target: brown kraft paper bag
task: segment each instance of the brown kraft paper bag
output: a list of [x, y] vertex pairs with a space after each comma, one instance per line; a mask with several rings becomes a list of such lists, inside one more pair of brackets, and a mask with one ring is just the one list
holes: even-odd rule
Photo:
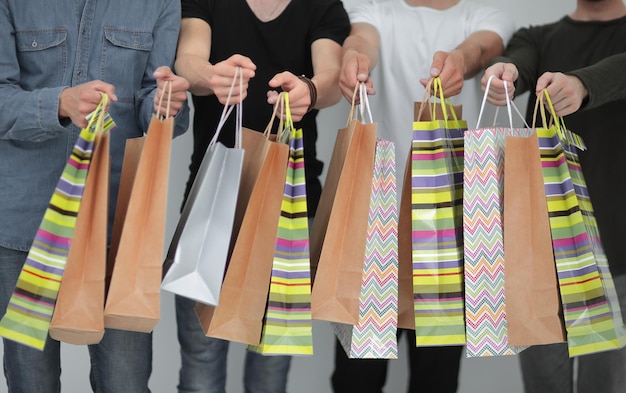
[[[113, 238], [109, 258], [114, 260], [105, 306], [105, 327], [140, 332], [151, 332], [160, 318], [160, 286], [161, 282], [165, 228], [165, 221], [170, 157], [174, 123], [173, 116], [161, 121], [157, 115], [153, 115], [147, 134], [138, 141], [127, 140], [127, 149], [140, 154], [136, 166], [131, 162], [128, 166], [131, 173], [123, 173], [128, 165], [124, 165], [117, 206], [114, 228], [119, 230], [118, 239]], [[143, 142], [142, 148], [133, 144]], [[125, 160], [130, 155], [125, 153]]]
[[104, 333], [104, 320], [105, 278], [106, 264], [109, 180], [110, 165], [109, 148], [109, 132], [96, 136], [94, 155], [90, 165], [83, 197], [77, 219], [75, 233], [73, 238], [49, 331], [50, 336], [57, 340], [77, 345], [94, 344], [100, 342]]
[[359, 301], [367, 235], [368, 217], [376, 142], [376, 123], [364, 124], [358, 120], [353, 119], [351, 114], [348, 126], [338, 132], [327, 175], [311, 232], [311, 267], [315, 273], [311, 296], [312, 315], [314, 319], [356, 325], [359, 317]]
[[[398, 295], [398, 328], [414, 330], [415, 326], [414, 301], [413, 278], [412, 249], [412, 204], [411, 199], [412, 195], [411, 186], [411, 152], [409, 152], [405, 168], [403, 187], [401, 193], [398, 228], [398, 242], [399, 272]], [[428, 121], [432, 120], [432, 108], [434, 104], [429, 101], [414, 103], [414, 115], [415, 121]], [[462, 105], [454, 105], [453, 108], [458, 119], [462, 117]], [[435, 105], [436, 117], [443, 119], [443, 113], [440, 105]], [[447, 118], [452, 119], [451, 114]]]
[[221, 290], [219, 303], [216, 307], [196, 302], [196, 313], [207, 336], [253, 345], [259, 345], [269, 288], [276, 236], [279, 222], [289, 150], [289, 145], [273, 141], [274, 136], [243, 128], [244, 163], [235, 219], [232, 253], [226, 271]]
[[505, 302], [509, 345], [516, 346], [539, 345], [565, 341], [563, 320], [562, 322], [557, 280], [542, 172], [537, 134], [533, 133], [530, 137], [507, 137], [505, 148], [504, 183], [504, 212], [503, 217], [505, 264]]

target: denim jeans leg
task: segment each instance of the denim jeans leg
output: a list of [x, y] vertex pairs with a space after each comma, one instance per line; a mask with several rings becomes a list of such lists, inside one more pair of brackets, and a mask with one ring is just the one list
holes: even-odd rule
[[[578, 358], [578, 379], [577, 383], [578, 393], [620, 393], [626, 391], [626, 348], [603, 352], [590, 355], [582, 356]], [[622, 318], [626, 318], [626, 275], [621, 275], [613, 277], [621, 308]]]
[[[4, 357], [3, 361], [4, 373], [9, 393], [30, 393], [34, 392], [49, 393], [57, 393], [61, 392], [60, 379], [60, 346], [59, 342], [48, 337], [44, 352], [3, 338], [3, 349]], [[0, 315], [4, 315], [24, 263], [27, 257], [27, 252], [19, 251], [0, 247]]]
[[152, 334], [112, 329], [107, 329], [100, 343], [88, 346], [91, 359], [91, 369], [90, 380], [92, 388], [95, 393], [149, 393], [148, 383], [152, 369]]
[[181, 365], [178, 389], [178, 393], [225, 393], [226, 383], [227, 357], [229, 345], [229, 341], [206, 337], [201, 325], [194, 311], [195, 301], [176, 295], [175, 300], [178, 338], [181, 354]]
[[291, 356], [265, 356], [252, 351], [246, 351], [246, 355], [244, 377], [244, 393], [286, 393], [287, 379], [291, 360]]

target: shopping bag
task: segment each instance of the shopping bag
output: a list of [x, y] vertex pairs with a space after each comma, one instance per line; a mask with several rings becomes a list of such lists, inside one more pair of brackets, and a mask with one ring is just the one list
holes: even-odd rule
[[[576, 149], [584, 147], [584, 142], [575, 134], [566, 129], [562, 119], [557, 117], [546, 90], [538, 98], [537, 107], [541, 109], [543, 127], [537, 129], [551, 231], [569, 353], [571, 357], [624, 347], [626, 343], [626, 335], [617, 296], [607, 260], [602, 247], [600, 236]], [[547, 102], [552, 115], [553, 125], [547, 126], [543, 102]]]
[[504, 208], [503, 212], [504, 242], [504, 276], [508, 343], [513, 346], [526, 346], [565, 342], [563, 321], [561, 316], [560, 303], [544, 187], [537, 134], [533, 133], [528, 137], [507, 136], [505, 141], [504, 160]]
[[110, 162], [109, 151], [110, 133], [96, 134], [93, 153], [74, 233], [51, 322], [49, 334], [53, 339], [74, 344], [94, 344], [100, 342], [104, 334], [104, 313], [107, 240], [108, 205]]
[[40, 350], [44, 349], [56, 300], [75, 229], [78, 214], [93, 151], [95, 135], [107, 132], [115, 126], [107, 112], [108, 96], [103, 94], [100, 103], [89, 118], [88, 125], [81, 131], [53, 194], [20, 274], [5, 314], [0, 322], [0, 336]]
[[465, 321], [463, 313], [463, 264], [462, 209], [463, 187], [462, 181], [463, 169], [463, 133], [467, 128], [466, 122], [457, 118], [456, 112], [443, 95], [439, 77], [431, 80], [434, 87], [434, 93], [440, 102], [430, 104], [430, 85], [426, 87], [426, 93], [417, 113], [417, 119], [413, 124], [411, 151], [406, 170], [407, 182], [403, 191], [411, 196], [403, 198], [403, 220], [410, 216], [411, 224], [410, 235], [412, 291], [415, 337], [417, 346], [446, 345], [461, 345], [465, 343]]
[[379, 139], [377, 143], [371, 191], [365, 259], [359, 302], [359, 322], [355, 325], [332, 323], [334, 331], [349, 358], [373, 358], [394, 359], [398, 357], [397, 339], [398, 265], [397, 232], [398, 210], [396, 197], [395, 158], [395, 145], [391, 142]]
[[495, 127], [479, 128], [480, 122], [489, 90], [490, 78], [483, 100], [477, 127], [464, 133], [464, 190], [463, 201], [465, 306], [466, 328], [466, 352], [468, 357], [511, 355], [518, 353], [525, 348], [513, 346], [508, 341], [506, 310], [505, 306], [503, 216], [504, 152], [506, 137], [513, 135], [527, 137], [533, 132], [530, 128], [513, 128], [510, 108], [511, 103], [507, 101], [507, 107], [509, 115], [509, 128]]
[[365, 124], [356, 117], [354, 98], [346, 128], [338, 131], [328, 171], [311, 232], [311, 269], [315, 271], [311, 297], [313, 319], [350, 324], [357, 324], [359, 317], [359, 300], [367, 234], [369, 203], [376, 142], [376, 123]]
[[311, 286], [308, 219], [304, 156], [303, 130], [295, 128], [291, 116], [288, 93], [284, 92], [278, 96], [284, 105], [285, 127], [279, 129], [289, 146], [289, 158], [285, 170], [286, 174], [279, 222], [275, 238], [275, 247], [269, 291], [259, 346], [249, 346], [248, 349], [265, 355], [313, 355], [311, 309], [310, 302]]
[[[215, 134], [209, 144], [185, 204], [164, 263], [164, 276], [161, 286], [163, 290], [206, 304], [217, 305], [229, 250], [244, 156], [244, 151], [241, 146], [242, 111], [241, 103], [236, 105], [236, 115], [235, 144], [234, 148], [228, 148], [217, 141], [231, 108], [230, 104], [225, 106]], [[242, 75], [238, 67], [229, 96], [232, 92], [235, 80]]]
[[[151, 332], [160, 318], [160, 285], [161, 281], [165, 230], [165, 215], [167, 199], [170, 154], [174, 123], [174, 118], [169, 115], [169, 101], [171, 94], [171, 81], [166, 87], [169, 91], [167, 111], [163, 120], [158, 113], [153, 115], [146, 135], [137, 161], [135, 174], [122, 171], [120, 188], [114, 221], [114, 228], [121, 225], [121, 230], [112, 236], [119, 235], [119, 239], [111, 239], [117, 245], [117, 249], [110, 248], [109, 261], [114, 261], [104, 309], [105, 327], [140, 332]], [[122, 191], [130, 193], [125, 196]]]
[[233, 244], [222, 286], [219, 304], [215, 306], [197, 303], [195, 309], [204, 331], [207, 336], [254, 345], [259, 345], [262, 330], [263, 318], [268, 295], [276, 235], [278, 229], [289, 151], [288, 145], [275, 139], [271, 132], [277, 106], [264, 133], [244, 128], [242, 145], [245, 152], [240, 190], [238, 197], [232, 240]]

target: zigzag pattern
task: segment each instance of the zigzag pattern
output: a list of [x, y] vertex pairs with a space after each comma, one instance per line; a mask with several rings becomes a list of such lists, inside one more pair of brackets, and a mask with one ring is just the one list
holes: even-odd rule
[[[543, 173], [557, 270], [570, 357], [623, 347], [626, 343], [626, 334], [614, 285], [603, 249], [589, 196], [576, 151], [574, 146], [560, 141], [558, 131], [554, 128], [537, 130], [540, 148]], [[562, 136], [571, 141], [577, 141], [573, 133], [563, 129]]]
[[500, 129], [477, 129], [465, 133], [464, 198], [463, 202], [465, 255], [465, 303], [466, 309], [467, 357], [510, 355], [518, 353], [522, 348], [508, 346], [505, 304], [504, 271], [504, 249], [502, 223], [502, 211], [504, 148], [507, 134], [519, 135], [520, 130]]
[[377, 140], [370, 204], [369, 222], [360, 297], [359, 320], [357, 325], [333, 324], [336, 333], [344, 349], [350, 358], [382, 358], [393, 359], [397, 358], [397, 349], [398, 279], [398, 255], [397, 236], [398, 210], [396, 192], [395, 161], [395, 150], [392, 142]]
[[465, 122], [426, 121], [413, 123], [411, 162], [412, 245], [413, 284], [416, 345], [421, 346], [444, 345], [465, 345], [465, 329], [463, 291], [463, 226], [462, 215], [463, 135], [467, 127]]

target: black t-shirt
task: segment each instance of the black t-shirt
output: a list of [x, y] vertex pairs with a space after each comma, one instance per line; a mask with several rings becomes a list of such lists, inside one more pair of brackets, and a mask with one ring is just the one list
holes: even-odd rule
[[[249, 57], [257, 66], [255, 76], [249, 83], [248, 94], [243, 103], [243, 127], [263, 132], [271, 118], [272, 107], [267, 102], [268, 81], [277, 73], [289, 71], [296, 75], [313, 76], [311, 46], [314, 41], [323, 38], [331, 39], [341, 45], [349, 33], [350, 26], [347, 14], [340, 0], [292, 0], [278, 18], [268, 22], [262, 22], [254, 14], [245, 0], [182, 0], [182, 18], [203, 18], [211, 27], [212, 33], [210, 63], [215, 64], [237, 53]], [[187, 187], [188, 191], [219, 120], [223, 107], [214, 95], [206, 96], [193, 96], [194, 109], [194, 149], [190, 166], [191, 174]], [[294, 124], [298, 128], [302, 128], [304, 136], [305, 169], [307, 186], [308, 212], [310, 217], [315, 214], [321, 191], [320, 175], [324, 164], [316, 158], [317, 128], [315, 118], [318, 111], [314, 110], [304, 116], [301, 122]], [[234, 135], [222, 132], [219, 140], [227, 146], [234, 146]], [[231, 118], [224, 129], [232, 129], [235, 121]]]
[[589, 96], [580, 110], [564, 118], [567, 128], [580, 135], [586, 144], [587, 150], [578, 153], [600, 231], [602, 241], [612, 274], [626, 274], [626, 258], [623, 245], [626, 238], [626, 209], [622, 206], [626, 193], [624, 147], [626, 143], [626, 133], [624, 129], [623, 112], [626, 108], [626, 17], [609, 21], [581, 22], [565, 17], [556, 23], [523, 29], [516, 33], [507, 45], [505, 61], [511, 61], [516, 64], [520, 74], [516, 86], [516, 94], [531, 90], [526, 118], [531, 121], [536, 97], [534, 93], [537, 80], [544, 72], [560, 72], [577, 76], [589, 90]]

